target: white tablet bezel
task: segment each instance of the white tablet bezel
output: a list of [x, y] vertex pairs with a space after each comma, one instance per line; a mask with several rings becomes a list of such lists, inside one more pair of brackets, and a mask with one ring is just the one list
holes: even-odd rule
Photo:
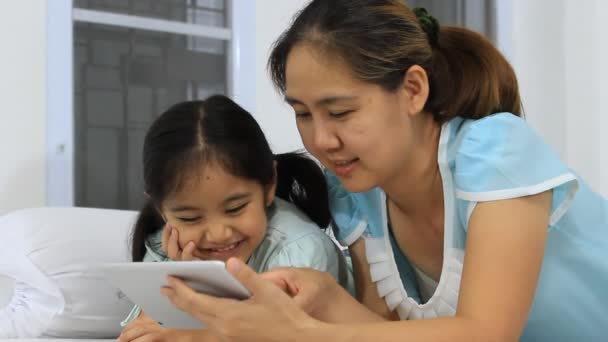
[[169, 275], [184, 279], [195, 291], [219, 297], [224, 297], [238, 299], [245, 299], [250, 297], [250, 292], [225, 269], [225, 263], [221, 261], [169, 261], [167, 262], [151, 262], [109, 263], [99, 265], [100, 270], [105, 274], [110, 282], [117, 287], [133, 302], [140, 306], [145, 313], [165, 327], [169, 328], [190, 329], [204, 328], [204, 324], [172, 305], [168, 299], [160, 294], [160, 289], [164, 286]]

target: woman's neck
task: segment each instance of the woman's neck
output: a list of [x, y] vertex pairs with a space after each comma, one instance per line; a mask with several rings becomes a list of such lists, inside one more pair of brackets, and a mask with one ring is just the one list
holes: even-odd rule
[[389, 200], [405, 215], [412, 218], [428, 218], [437, 217], [437, 213], [443, 211], [443, 191], [442, 180], [437, 161], [439, 140], [441, 132], [441, 125], [435, 122], [431, 117], [419, 124], [418, 136], [410, 158], [391, 180], [382, 186]]

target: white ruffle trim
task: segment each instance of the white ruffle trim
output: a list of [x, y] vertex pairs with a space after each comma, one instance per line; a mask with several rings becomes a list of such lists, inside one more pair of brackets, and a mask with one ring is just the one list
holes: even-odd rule
[[391, 251], [387, 249], [385, 238], [367, 238], [365, 241], [367, 259], [370, 267], [371, 280], [375, 283], [379, 296], [385, 299], [388, 307], [391, 311], [397, 310], [399, 317], [403, 320], [451, 316], [455, 315], [458, 301], [458, 296], [461, 280], [464, 256], [464, 250], [450, 248], [445, 252], [441, 277], [436, 290], [432, 297], [424, 304], [417, 303], [414, 299], [409, 297], [401, 281], [399, 273]]

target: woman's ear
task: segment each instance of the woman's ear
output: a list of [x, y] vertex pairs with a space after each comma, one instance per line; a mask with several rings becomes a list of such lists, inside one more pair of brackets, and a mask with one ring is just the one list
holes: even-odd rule
[[273, 202], [276, 194], [276, 192], [278, 175], [277, 174], [277, 160], [273, 161], [273, 178], [270, 184], [267, 185], [264, 190], [265, 190], [265, 203], [268, 208]]
[[400, 89], [400, 93], [404, 99], [403, 103], [409, 115], [416, 115], [424, 109], [429, 96], [430, 87], [427, 73], [420, 65], [413, 65], [405, 72], [402, 84]]

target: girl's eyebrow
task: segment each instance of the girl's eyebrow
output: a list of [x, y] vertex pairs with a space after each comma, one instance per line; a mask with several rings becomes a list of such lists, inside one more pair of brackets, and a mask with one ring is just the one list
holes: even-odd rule
[[179, 206], [173, 207], [170, 209], [172, 212], [176, 212], [191, 211], [195, 211], [200, 209], [200, 208], [192, 206], [184, 205], [183, 206]]
[[[231, 195], [223, 201], [225, 205], [235, 201], [251, 197], [251, 193], [249, 192], [240, 192]], [[170, 208], [170, 211], [177, 213], [177, 212], [192, 211], [199, 211], [202, 209], [200, 208], [195, 206], [185, 205], [178, 205]]]
[[224, 203], [227, 204], [227, 203], [239, 200], [250, 197], [252, 193], [248, 192], [239, 192], [241, 193], [237, 193], [233, 194], [224, 200]]

